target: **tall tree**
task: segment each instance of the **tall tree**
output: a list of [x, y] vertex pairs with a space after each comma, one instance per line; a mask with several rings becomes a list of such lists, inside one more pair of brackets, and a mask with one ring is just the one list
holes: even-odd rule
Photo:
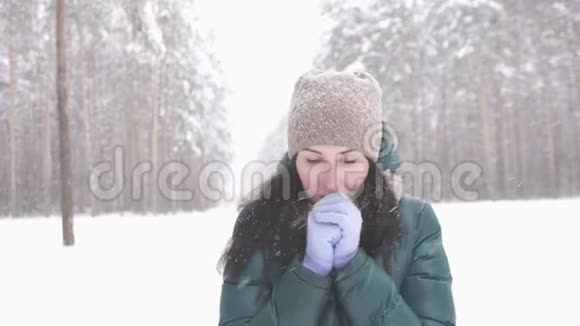
[[60, 179], [61, 200], [60, 200], [62, 219], [62, 223], [63, 241], [65, 246], [72, 246], [75, 242], [73, 223], [73, 207], [72, 176], [70, 138], [69, 123], [67, 109], [66, 59], [65, 8], [65, 0], [57, 0], [56, 5], [56, 38], [57, 72], [57, 101], [58, 123], [59, 147]]
[[[10, 201], [9, 210], [12, 215], [16, 214], [17, 192], [17, 180], [18, 176], [16, 168], [17, 159], [16, 134], [17, 125], [16, 110], [17, 80], [17, 66], [16, 55], [17, 55], [14, 43], [15, 25], [12, 18], [8, 27], [8, 45], [10, 90], [9, 95], [9, 119], [8, 123], [9, 129], [9, 146], [10, 166], [9, 170], [10, 180]], [[15, 4], [11, 2], [10, 5], [11, 18], [15, 11], [14, 8]]]

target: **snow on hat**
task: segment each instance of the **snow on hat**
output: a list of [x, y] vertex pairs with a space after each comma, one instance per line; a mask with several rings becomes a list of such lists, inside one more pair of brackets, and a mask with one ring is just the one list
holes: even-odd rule
[[381, 103], [382, 91], [376, 79], [368, 73], [363, 71], [342, 71], [313, 69], [300, 76], [296, 82], [292, 96], [287, 130], [288, 142], [288, 153], [291, 158], [300, 150], [313, 145], [336, 145], [356, 149], [375, 162], [378, 158], [381, 143], [382, 131], [382, 107]]

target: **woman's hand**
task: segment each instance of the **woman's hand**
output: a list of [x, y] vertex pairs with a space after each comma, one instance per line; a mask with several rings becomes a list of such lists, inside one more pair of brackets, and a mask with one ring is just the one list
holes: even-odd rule
[[341, 232], [341, 236], [334, 249], [334, 257], [333, 268], [338, 269], [343, 268], [353, 259], [357, 252], [359, 247], [361, 229], [363, 220], [359, 209], [346, 195], [339, 193], [334, 193], [326, 196], [317, 203], [316, 212], [314, 216], [314, 221], [318, 223], [329, 224], [333, 224], [339, 227]]
[[303, 261], [303, 266], [315, 273], [324, 276], [328, 275], [332, 269], [334, 264], [334, 248], [341, 237], [341, 230], [339, 226], [333, 222], [328, 223], [323, 221], [330, 218], [321, 217], [321, 209], [326, 209], [325, 202], [321, 199], [308, 214], [307, 225], [307, 234], [305, 255]]

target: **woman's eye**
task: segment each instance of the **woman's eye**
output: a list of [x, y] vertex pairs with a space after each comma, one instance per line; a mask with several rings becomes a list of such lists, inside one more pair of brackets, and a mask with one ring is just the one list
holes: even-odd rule
[[342, 161], [346, 164], [353, 164], [357, 162], [355, 159], [351, 160], [346, 159]]
[[317, 164], [319, 163], [323, 161], [319, 159], [307, 159], [306, 161], [310, 164]]

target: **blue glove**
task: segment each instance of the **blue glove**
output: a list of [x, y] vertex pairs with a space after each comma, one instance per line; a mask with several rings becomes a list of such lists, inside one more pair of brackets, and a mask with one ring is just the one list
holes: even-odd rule
[[327, 276], [332, 270], [334, 262], [334, 247], [340, 239], [341, 235], [341, 230], [336, 223], [316, 222], [317, 219], [323, 220], [329, 218], [323, 218], [318, 216], [321, 209], [326, 209], [324, 201], [320, 199], [308, 214], [307, 225], [306, 249], [303, 261], [303, 266], [317, 274], [323, 276]]
[[340, 269], [347, 265], [354, 257], [358, 250], [363, 219], [361, 213], [357, 206], [345, 195], [340, 193], [334, 193], [326, 196], [320, 200], [325, 202], [317, 210], [317, 214], [313, 216], [316, 223], [326, 223], [335, 224], [341, 229], [341, 237], [339, 241], [335, 246], [333, 268]]

